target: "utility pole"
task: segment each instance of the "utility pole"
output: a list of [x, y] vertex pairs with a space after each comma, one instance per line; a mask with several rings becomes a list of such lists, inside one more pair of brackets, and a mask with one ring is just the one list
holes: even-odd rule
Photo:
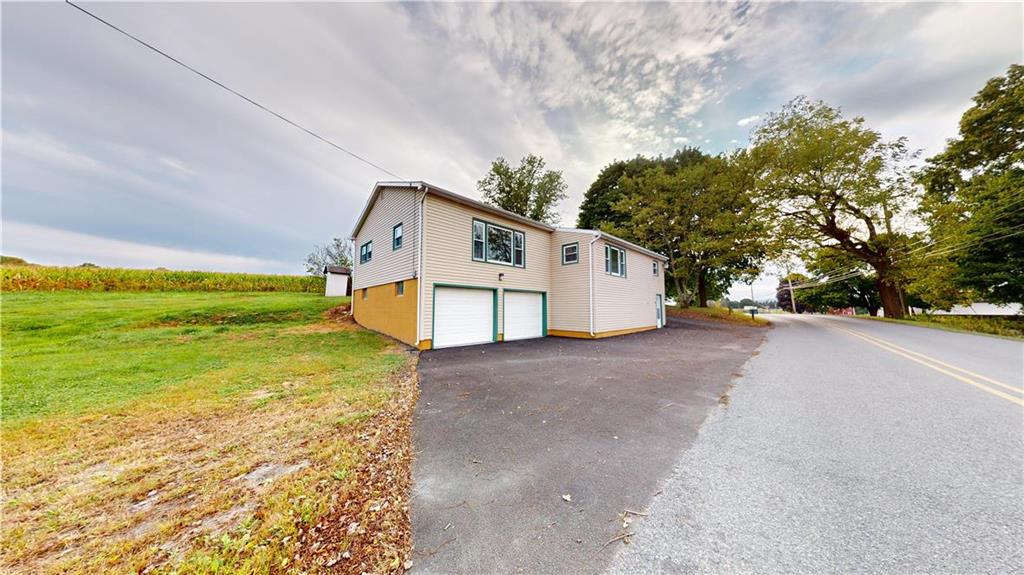
[[794, 292], [791, 279], [788, 279], [788, 283], [792, 309], [792, 313], [796, 314], [797, 310], [795, 305], [795, 301]]

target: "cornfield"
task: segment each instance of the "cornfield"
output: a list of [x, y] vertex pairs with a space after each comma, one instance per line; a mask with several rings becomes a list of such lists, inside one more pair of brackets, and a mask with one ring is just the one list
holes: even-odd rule
[[210, 272], [84, 267], [55, 267], [31, 265], [2, 265], [2, 291], [44, 291], [67, 290], [118, 291], [229, 291], [252, 292], [298, 292], [323, 293], [325, 286], [323, 277]]

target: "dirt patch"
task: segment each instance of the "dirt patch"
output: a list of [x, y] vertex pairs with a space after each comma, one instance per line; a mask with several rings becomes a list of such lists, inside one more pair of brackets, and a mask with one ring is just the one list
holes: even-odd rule
[[351, 322], [351, 308], [350, 304], [342, 304], [331, 308], [324, 313], [324, 317], [330, 321], [345, 322]]
[[167, 314], [154, 321], [138, 327], [164, 327], [197, 326], [249, 325], [295, 321], [302, 318], [302, 313], [289, 311], [285, 312], [278, 311], [266, 312], [187, 312], [172, 314]]
[[255, 488], [274, 481], [279, 478], [299, 471], [309, 466], [309, 462], [304, 460], [291, 465], [286, 465], [273, 462], [261, 464], [254, 469], [243, 475], [233, 478], [232, 481], [239, 481], [244, 483], [251, 488]]

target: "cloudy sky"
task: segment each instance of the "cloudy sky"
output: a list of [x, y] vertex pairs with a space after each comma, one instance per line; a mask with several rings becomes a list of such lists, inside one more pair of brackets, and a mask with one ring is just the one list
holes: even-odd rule
[[[475, 184], [497, 155], [512, 159], [536, 152], [565, 174], [571, 196], [561, 207], [563, 225], [573, 225], [582, 194], [605, 164], [638, 154], [666, 154], [685, 144], [716, 153], [744, 145], [757, 120], [798, 94], [827, 100], [891, 136], [905, 135], [926, 154], [938, 151], [983, 82], [1022, 59], [1022, 4], [569, 4], [89, 4], [89, 10], [406, 179], [422, 179], [475, 198]], [[2, 252], [39, 262], [295, 273], [313, 244], [348, 234], [375, 180], [392, 178], [304, 134], [156, 55], [65, 4], [2, 4]], [[773, 278], [755, 284], [758, 298], [772, 295]]]

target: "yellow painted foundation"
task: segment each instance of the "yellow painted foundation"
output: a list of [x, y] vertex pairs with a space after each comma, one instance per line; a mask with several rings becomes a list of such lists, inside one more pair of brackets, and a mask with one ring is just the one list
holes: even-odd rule
[[598, 332], [592, 335], [589, 332], [551, 329], [548, 330], [548, 336], [589, 339], [596, 339], [616, 336], [642, 332], [657, 329], [657, 326], [645, 326], [643, 327], [622, 329], [620, 330], [613, 330], [602, 332]]
[[[416, 339], [417, 305], [418, 292], [416, 279], [404, 280], [404, 295], [397, 295], [396, 282], [354, 290], [353, 297], [354, 319], [359, 325], [390, 336], [409, 345], [415, 345]], [[420, 342], [420, 349], [424, 349], [422, 346], [424, 342]], [[425, 340], [429, 347], [430, 340]]]

